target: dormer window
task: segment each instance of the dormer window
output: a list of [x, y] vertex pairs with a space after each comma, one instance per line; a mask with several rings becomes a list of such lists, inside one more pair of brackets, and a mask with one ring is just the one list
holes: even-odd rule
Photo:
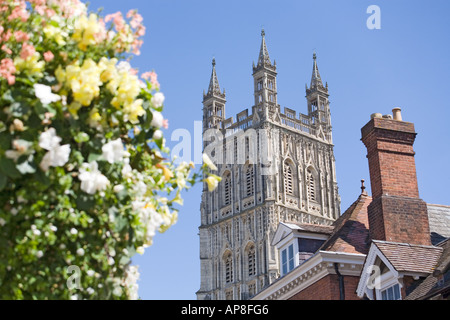
[[334, 227], [326, 226], [318, 226], [307, 224], [286, 223], [282, 222], [279, 225], [272, 241], [272, 245], [277, 247], [279, 254], [279, 266], [281, 276], [284, 276], [302, 264], [307, 260], [313, 256], [326, 240]]
[[295, 266], [294, 253], [294, 244], [291, 244], [285, 249], [281, 251], [281, 263], [282, 275], [284, 275], [288, 273], [292, 270], [293, 270]]
[[401, 300], [401, 296], [399, 283], [395, 285], [390, 287], [386, 289], [381, 291], [381, 299], [384, 300]]

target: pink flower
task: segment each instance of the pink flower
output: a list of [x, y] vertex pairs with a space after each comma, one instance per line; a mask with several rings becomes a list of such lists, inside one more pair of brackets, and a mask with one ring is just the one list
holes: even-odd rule
[[145, 80], [149, 80], [150, 79], [151, 84], [155, 87], [159, 88], [160, 85], [158, 81], [157, 80], [157, 74], [154, 72], [144, 72], [141, 77]]
[[14, 36], [17, 42], [25, 42], [29, 40], [30, 38], [28, 34], [27, 33], [20, 30], [14, 32]]
[[168, 119], [164, 119], [163, 122], [163, 127], [164, 129], [168, 129], [169, 127], [169, 120]]
[[12, 33], [11, 29], [9, 29], [4, 33], [3, 34], [2, 38], [3, 42], [5, 42], [9, 41], [9, 40], [12, 35]]
[[121, 12], [115, 12], [117, 13], [107, 15], [105, 18], [105, 21], [106, 23], [112, 20], [115, 26], [117, 31], [119, 32], [123, 30], [125, 26], [125, 22], [123, 18], [123, 16]]
[[6, 79], [7, 80], [9, 85], [13, 85], [15, 82], [15, 78], [14, 74], [16, 71], [16, 69], [13, 62], [11, 58], [6, 58], [0, 61], [0, 76]]
[[11, 20], [19, 19], [23, 22], [25, 22], [28, 20], [29, 16], [29, 14], [26, 9], [26, 5], [25, 1], [21, 0], [23, 1], [15, 2], [19, 4], [13, 9], [11, 14], [8, 17], [8, 21], [13, 21]]
[[8, 48], [6, 44], [3, 44], [1, 48], [1, 50], [10, 55], [12, 54], [12, 53], [11, 49]]
[[54, 58], [54, 54], [50, 51], [48, 51], [43, 54], [44, 58], [45, 61], [48, 62], [52, 61]]
[[23, 60], [25, 60], [29, 57], [35, 54], [36, 51], [34, 46], [32, 44], [24, 43], [22, 46], [22, 48], [20, 56]]

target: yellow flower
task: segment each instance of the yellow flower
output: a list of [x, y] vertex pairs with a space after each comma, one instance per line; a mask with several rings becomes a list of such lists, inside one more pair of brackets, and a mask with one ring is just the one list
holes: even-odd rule
[[125, 105], [123, 110], [126, 116], [125, 118], [132, 123], [138, 123], [138, 117], [139, 117], [145, 114], [145, 111], [142, 106], [143, 105], [143, 101], [142, 99], [138, 99], [130, 104]]
[[26, 71], [27, 72], [32, 76], [42, 77], [43, 75], [41, 71], [44, 69], [45, 63], [43, 60], [39, 61], [40, 57], [40, 53], [36, 52], [34, 54], [30, 56], [25, 60], [17, 56], [14, 60], [14, 64], [18, 72]]
[[217, 188], [218, 184], [221, 180], [221, 178], [217, 176], [213, 175], [210, 176], [204, 180], [207, 183], [209, 192], [211, 192], [215, 190]]
[[55, 41], [58, 45], [63, 46], [67, 43], [66, 42], [63, 38], [68, 36], [67, 32], [64, 31], [60, 28], [53, 25], [49, 23], [43, 29], [44, 34], [47, 38], [55, 40]]
[[78, 46], [81, 50], [86, 51], [87, 47], [95, 45], [100, 41], [96, 40], [101, 40], [105, 37], [99, 35], [105, 33], [104, 27], [99, 22], [96, 14], [91, 13], [88, 18], [83, 15], [78, 18], [75, 23], [74, 27], [75, 31], [72, 37], [75, 40], [79, 42]]
[[174, 177], [174, 175], [171, 170], [170, 171], [167, 167], [163, 167], [163, 174], [165, 178], [166, 181], [170, 180], [170, 178]]
[[77, 102], [78, 101], [73, 101], [68, 107], [69, 112], [70, 112], [75, 119], [78, 119], [78, 110], [82, 107], [81, 103]]
[[100, 79], [100, 69], [94, 61], [88, 58], [83, 64], [81, 68], [76, 65], [69, 66], [66, 70], [66, 79], [69, 83], [73, 93], [74, 100], [80, 103], [84, 106], [88, 106], [91, 104], [92, 100], [98, 97], [100, 93], [100, 87], [102, 83]]

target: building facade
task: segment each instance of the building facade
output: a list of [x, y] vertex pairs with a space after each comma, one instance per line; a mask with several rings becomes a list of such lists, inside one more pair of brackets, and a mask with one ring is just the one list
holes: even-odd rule
[[258, 300], [416, 300], [423, 299], [450, 300], [450, 206], [429, 204], [420, 198], [415, 163], [415, 153], [413, 146], [416, 135], [414, 124], [402, 120], [400, 109], [395, 108], [392, 115], [373, 114], [370, 121], [362, 128], [362, 140], [367, 149], [372, 196], [368, 196], [363, 182], [358, 199], [329, 227], [313, 227], [307, 224], [289, 223], [280, 223], [271, 243], [280, 250], [292, 247], [293, 257], [292, 268], [288, 268], [279, 279], [259, 292], [253, 299]]
[[254, 93], [255, 100], [250, 113], [246, 110], [240, 111], [236, 119], [225, 117], [226, 95], [219, 85], [214, 59], [212, 65], [212, 72], [208, 91], [203, 93], [203, 127], [204, 151], [217, 166], [218, 170], [214, 173], [223, 178], [215, 192], [209, 192], [205, 183], [201, 204], [201, 224], [199, 228], [201, 272], [201, 285], [196, 297], [200, 300], [219, 299], [241, 300], [251, 298], [278, 278], [283, 268], [278, 249], [270, 244], [280, 222], [330, 226], [340, 215], [340, 198], [338, 192], [333, 146], [328, 84], [323, 84], [318, 68], [316, 53], [313, 57], [313, 69], [310, 86], [306, 88], [307, 115], [288, 108], [281, 109], [277, 95], [277, 64], [270, 59], [263, 29], [260, 51], [257, 64], [253, 63]]

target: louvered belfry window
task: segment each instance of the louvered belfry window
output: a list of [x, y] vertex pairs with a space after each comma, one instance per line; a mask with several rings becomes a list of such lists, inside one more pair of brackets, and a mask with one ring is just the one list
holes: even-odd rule
[[317, 200], [316, 193], [316, 184], [314, 176], [310, 169], [308, 169], [307, 174], [307, 186], [308, 196], [309, 200], [315, 201]]
[[246, 168], [245, 174], [246, 190], [246, 197], [248, 197], [254, 195], [254, 170], [253, 165], [248, 165]]
[[230, 252], [225, 258], [225, 279], [226, 283], [231, 283], [233, 280], [233, 274], [232, 257]]
[[292, 169], [289, 163], [287, 162], [285, 162], [284, 167], [284, 178], [285, 188], [286, 194], [290, 195], [294, 195], [294, 191], [293, 174]]
[[231, 177], [230, 173], [226, 173], [223, 180], [224, 180], [224, 205], [227, 206], [231, 204], [231, 193], [232, 195], [231, 188]]
[[253, 245], [249, 248], [248, 253], [248, 275], [251, 276], [255, 275], [256, 273], [256, 259], [255, 252], [255, 248]]

